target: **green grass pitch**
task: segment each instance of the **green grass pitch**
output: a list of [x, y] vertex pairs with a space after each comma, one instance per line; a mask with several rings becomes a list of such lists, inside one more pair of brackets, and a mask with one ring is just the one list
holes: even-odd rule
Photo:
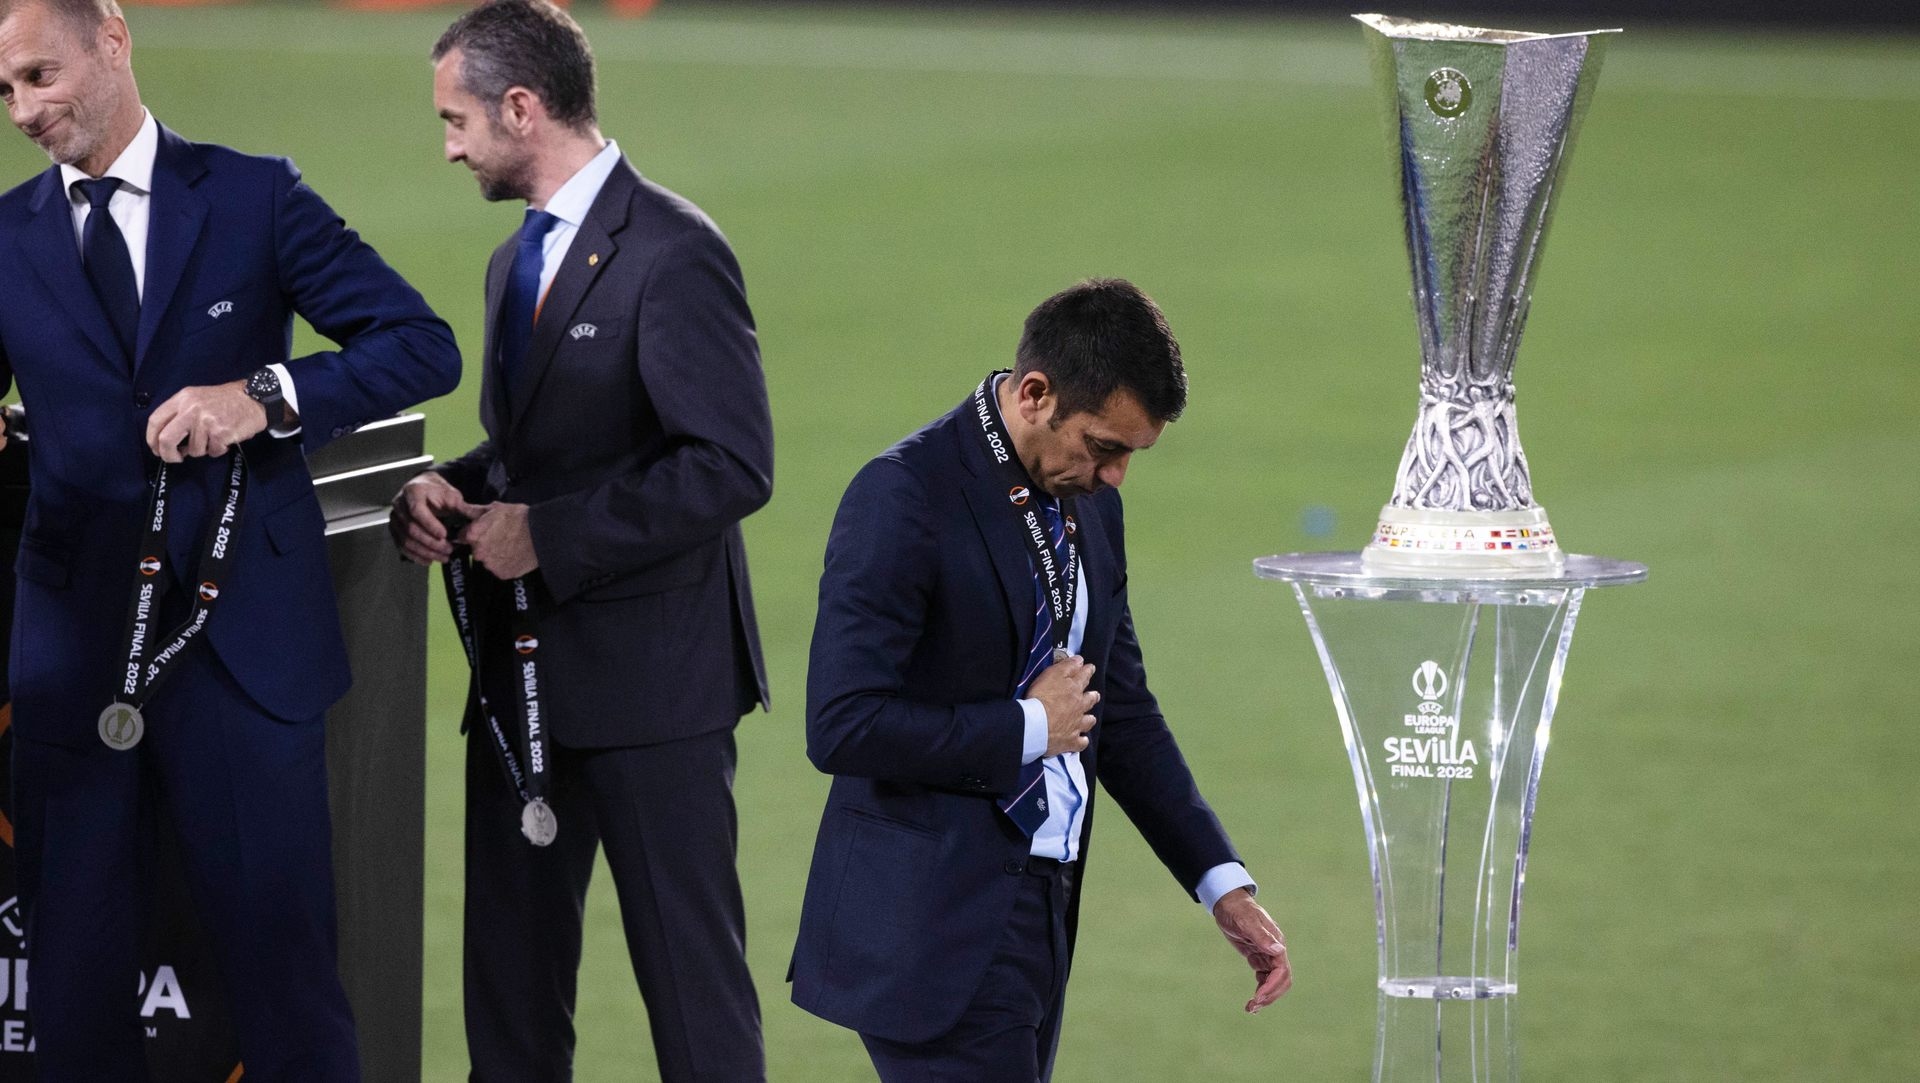
[[[1161, 301], [1189, 359], [1192, 407], [1129, 475], [1133, 599], [1157, 689], [1198, 774], [1291, 937], [1297, 988], [1254, 1020], [1237, 1011], [1252, 983], [1239, 962], [1112, 808], [1103, 819], [1058, 1080], [1356, 1080], [1368, 1077], [1375, 1006], [1371, 898], [1354, 796], [1328, 695], [1291, 595], [1250, 575], [1253, 556], [1362, 544], [1413, 420], [1417, 351], [1394, 196], [1359, 28], [1347, 22], [704, 6], [669, 0], [650, 20], [620, 23], [582, 12], [601, 55], [603, 124], [646, 173], [703, 204], [736, 245], [759, 320], [779, 439], [776, 497], [747, 527], [777, 708], [742, 725], [738, 786], [752, 954], [775, 1081], [871, 1079], [855, 1036], [791, 1008], [782, 982], [825, 781], [802, 755], [804, 660], [823, 538], [841, 488], [860, 463], [1009, 360], [1021, 317], [1038, 298], [1089, 273], [1132, 277]], [[1632, 28], [1614, 43], [1573, 161], [1517, 370], [1536, 491], [1570, 549], [1649, 562], [1651, 583], [1590, 595], [1570, 666], [1539, 806], [1524, 933], [1523, 1061], [1530, 1079], [1587, 1081], [1904, 1080], [1920, 1076], [1920, 859], [1914, 677], [1920, 670], [1920, 357], [1920, 41]], [[316, 186], [425, 293], [471, 351], [480, 340], [482, 266], [520, 208], [482, 203], [466, 170], [442, 162], [425, 54], [450, 13], [353, 16], [287, 4], [133, 14], [137, 69], [154, 113], [187, 135], [295, 157]], [[465, 1078], [459, 998], [460, 777], [456, 719], [464, 666], [437, 607], [431, 675], [425, 1079]], [[646, 1032], [605, 877], [592, 898], [578, 1019], [580, 1080], [652, 1079]], [[431, 451], [444, 458], [477, 438], [472, 365], [459, 392], [429, 406]], [[13, 184], [46, 164], [22, 137], [0, 138], [0, 183]]]

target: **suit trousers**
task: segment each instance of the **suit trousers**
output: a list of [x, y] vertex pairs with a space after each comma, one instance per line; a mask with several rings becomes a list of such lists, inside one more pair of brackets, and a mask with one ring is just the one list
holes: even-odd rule
[[[150, 845], [163, 820], [178, 832], [186, 882], [214, 947], [227, 992], [248, 1083], [350, 1083], [361, 1078], [353, 1020], [337, 971], [337, 945], [323, 726], [318, 719], [291, 724], [261, 713], [202, 643], [180, 662], [145, 707], [146, 737], [132, 750], [69, 747], [16, 739], [13, 768], [19, 884], [26, 922], [38, 1075], [42, 1083], [141, 1083], [149, 1078], [136, 996], [139, 951], [149, 915]], [[100, 703], [72, 706], [91, 715], [105, 705], [105, 682]]]
[[1042, 858], [1028, 858], [1014, 906], [983, 980], [954, 1029], [926, 1043], [902, 1043], [862, 1033], [862, 1038], [882, 1083], [1042, 1083], [1051, 1078], [1071, 957], [1065, 925], [1078, 867]]
[[468, 733], [465, 940], [465, 1017], [473, 1083], [564, 1083], [572, 1078], [575, 1000], [585, 898], [598, 847], [605, 844], [632, 966], [645, 1006], [662, 1083], [756, 1083], [766, 1078], [759, 1006], [745, 957], [745, 915], [736, 867], [737, 819], [731, 791], [737, 752], [730, 728], [655, 745], [602, 749], [554, 748], [552, 807], [559, 827], [555, 843], [534, 848], [520, 832], [522, 805], [505, 776], [483, 723]]

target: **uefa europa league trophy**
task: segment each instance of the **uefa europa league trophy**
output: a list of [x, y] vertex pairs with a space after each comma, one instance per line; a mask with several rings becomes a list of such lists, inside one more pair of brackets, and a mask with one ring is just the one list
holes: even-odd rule
[[1374, 1081], [1517, 1082], [1517, 943], [1532, 813], [1576, 616], [1587, 588], [1642, 581], [1644, 565], [1562, 553], [1532, 489], [1514, 413], [1513, 364], [1552, 203], [1610, 31], [1551, 36], [1363, 16], [1395, 137], [1421, 347], [1420, 413], [1378, 527], [1364, 553], [1298, 553], [1255, 560], [1256, 575], [1292, 584], [1327, 676], [1355, 780], [1374, 882], [1379, 952], [1379, 1012]]

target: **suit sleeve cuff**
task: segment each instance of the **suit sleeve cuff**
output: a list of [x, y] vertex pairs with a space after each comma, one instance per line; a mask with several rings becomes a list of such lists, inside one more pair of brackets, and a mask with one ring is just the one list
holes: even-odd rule
[[299, 411], [298, 398], [293, 379], [287, 367], [283, 364], [274, 363], [267, 366], [278, 378], [288, 413], [296, 420], [289, 426], [270, 426], [268, 432], [275, 438], [287, 438], [298, 436], [302, 430], [302, 425], [298, 423]]
[[1017, 701], [1024, 715], [1024, 733], [1021, 765], [1026, 765], [1042, 758], [1046, 750], [1048, 742], [1048, 727], [1045, 709], [1038, 699], [1022, 699]]
[[1203, 875], [1195, 892], [1199, 900], [1210, 914], [1220, 898], [1238, 888], [1245, 887], [1253, 894], [1257, 894], [1257, 885], [1239, 862], [1228, 862], [1215, 866]]

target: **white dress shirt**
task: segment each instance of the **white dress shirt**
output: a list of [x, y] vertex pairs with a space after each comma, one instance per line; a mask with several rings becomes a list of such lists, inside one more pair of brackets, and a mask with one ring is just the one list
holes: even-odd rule
[[604, 184], [620, 160], [621, 153], [614, 140], [608, 140], [600, 152], [562, 185], [542, 209], [559, 219], [545, 236], [543, 243], [543, 262], [538, 296], [544, 299], [567, 255], [573, 241]]
[[[109, 201], [108, 210], [126, 242], [139, 296], [144, 301], [153, 177], [159, 144], [157, 120], [148, 111], [135, 137], [102, 176], [115, 178], [122, 182]], [[84, 227], [92, 209], [89, 200], [75, 187], [77, 181], [94, 179], [72, 165], [60, 165], [63, 184], [68, 194], [76, 244], [80, 245]], [[278, 377], [288, 410], [294, 417], [298, 416], [297, 394], [290, 374], [283, 364], [269, 364]], [[274, 437], [291, 437], [301, 432], [297, 423], [289, 427], [269, 427]]]

